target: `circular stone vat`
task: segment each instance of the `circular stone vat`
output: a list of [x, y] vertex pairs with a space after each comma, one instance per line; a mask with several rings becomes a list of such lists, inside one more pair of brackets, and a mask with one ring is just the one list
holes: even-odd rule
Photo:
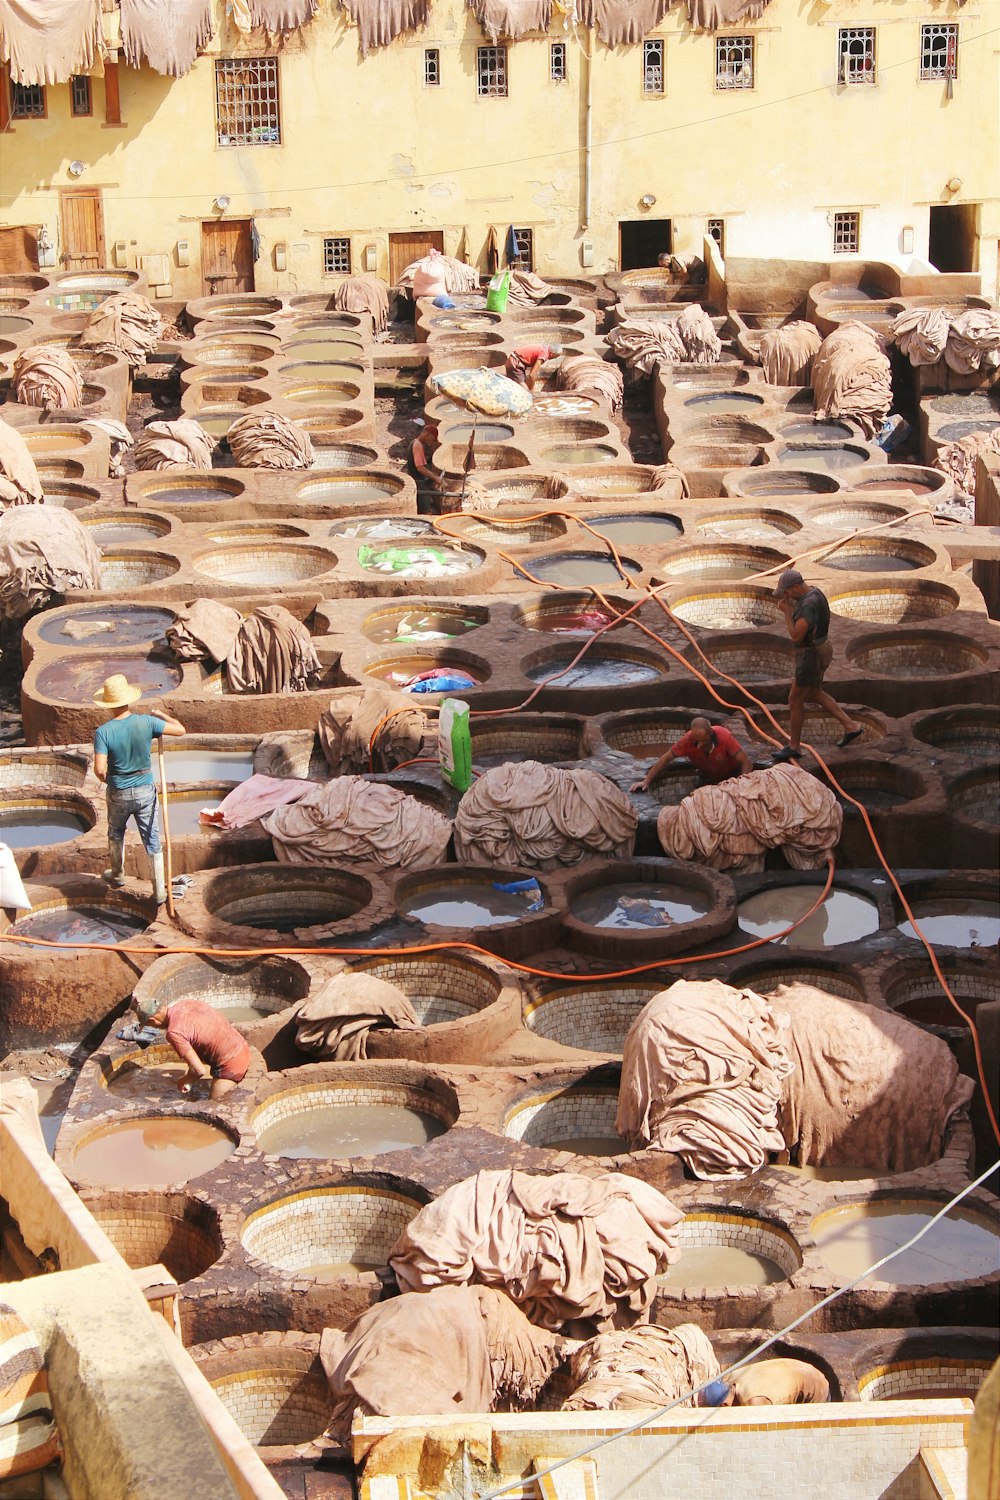
[[123, 592], [155, 584], [179, 572], [181, 566], [177, 558], [166, 554], [114, 548], [103, 552], [100, 573], [100, 588], [107, 592]]
[[976, 1360], [943, 1351], [935, 1357], [910, 1359], [903, 1362], [884, 1364], [857, 1379], [861, 1401], [944, 1399], [963, 1397], [974, 1400], [991, 1367], [989, 1359]]
[[957, 591], [948, 585], [928, 580], [893, 585], [858, 587], [828, 595], [831, 611], [844, 617], [879, 624], [903, 624], [922, 620], [942, 618], [957, 609], [960, 601]]
[[[177, 1089], [186, 1071], [185, 1065], [180, 1062], [172, 1047], [164, 1043], [128, 1053], [102, 1066], [100, 1084], [116, 1098], [144, 1104], [146, 1108], [177, 1101]], [[200, 1092], [203, 1097], [207, 1097], [208, 1090], [203, 1088]]]
[[[906, 898], [918, 926], [931, 944], [963, 948], [970, 947], [992, 949], [1000, 940], [1000, 902], [996, 897], [994, 886], [958, 877], [929, 878], [903, 887]], [[919, 941], [897, 898], [896, 911], [898, 929], [906, 937]]]
[[60, 293], [83, 292], [97, 293], [104, 297], [129, 290], [139, 279], [138, 272], [125, 270], [118, 272], [101, 270], [75, 272], [58, 277], [55, 284]]
[[503, 988], [503, 981], [488, 967], [453, 954], [432, 953], [410, 957], [404, 956], [351, 964], [348, 972], [369, 974], [396, 986], [407, 996], [421, 1026], [432, 1027], [462, 1020], [479, 1013], [498, 1000]]
[[309, 534], [302, 528], [294, 525], [265, 521], [242, 521], [205, 533], [206, 539], [214, 543], [223, 543], [237, 541], [257, 542], [282, 539], [301, 538]]
[[18, 749], [0, 755], [0, 788], [31, 787], [58, 785], [77, 788], [83, 785], [87, 772], [87, 760], [84, 754], [36, 748], [30, 749]]
[[492, 871], [457, 866], [453, 873], [445, 870], [406, 877], [397, 889], [396, 902], [399, 913], [429, 926], [466, 930], [496, 927], [518, 922], [549, 905], [545, 890], [510, 891], [502, 888], [527, 878], [513, 870], [499, 869]]
[[813, 444], [833, 442], [859, 437], [858, 430], [848, 423], [835, 420], [811, 420], [794, 418], [790, 421], [781, 423], [777, 428], [781, 440], [786, 442], [790, 440], [805, 440]]
[[348, 1186], [337, 1186], [303, 1191], [261, 1207], [245, 1219], [240, 1240], [248, 1254], [278, 1271], [295, 1275], [296, 1280], [331, 1281], [382, 1269], [396, 1240], [423, 1205], [415, 1197], [388, 1188], [356, 1182]]
[[[912, 496], [920, 500], [929, 499], [948, 499], [953, 491], [953, 481], [941, 471], [930, 467], [911, 464], [893, 464], [879, 465], [863, 478], [850, 478], [850, 489], [864, 493], [899, 493], [901, 497]], [[905, 503], [906, 511], [914, 508], [912, 504]]]
[[[726, 675], [734, 677], [743, 682], [770, 682], [790, 679], [794, 670], [795, 648], [792, 644], [758, 636], [748, 635], [731, 643], [713, 643], [707, 647], [706, 654], [711, 665], [713, 675]], [[701, 657], [692, 649], [685, 653], [694, 666], [701, 666]]]
[[164, 518], [148, 515], [114, 512], [82, 517], [82, 523], [99, 547], [117, 544], [140, 544], [165, 535], [171, 531], [171, 523]]
[[130, 1196], [119, 1200], [104, 1196], [101, 1200], [86, 1203], [89, 1211], [132, 1269], [161, 1264], [181, 1285], [200, 1276], [220, 1258], [223, 1248], [218, 1216], [214, 1209], [196, 1199], [179, 1194], [164, 1194], [139, 1201]]
[[356, 384], [364, 374], [364, 365], [356, 360], [338, 359], [331, 356], [326, 358], [303, 360], [283, 365], [279, 369], [278, 374], [284, 379], [292, 379], [298, 381], [347, 381]]
[[[919, 968], [907, 964], [890, 974], [884, 984], [885, 999], [890, 1008], [910, 1021], [941, 1034], [959, 1036], [967, 1029], [967, 1023], [951, 1003], [936, 976], [926, 965]], [[944, 966], [944, 972], [949, 988], [963, 1011], [974, 1018], [980, 1004], [1000, 1002], [1000, 974], [985, 967], [964, 967]]]
[[528, 1029], [558, 1044], [590, 1052], [621, 1054], [626, 1034], [641, 1010], [665, 985], [638, 978], [568, 984], [548, 988], [524, 1002], [524, 1023]]
[[245, 866], [239, 869], [221, 870], [210, 876], [204, 888], [203, 899], [206, 910], [219, 921], [236, 926], [287, 933], [340, 921], [360, 913], [372, 900], [372, 887], [360, 876], [318, 867], [270, 866]]
[[331, 1083], [317, 1082], [272, 1093], [254, 1110], [251, 1120], [260, 1150], [268, 1155], [299, 1159], [371, 1157], [423, 1145], [444, 1133], [457, 1119], [457, 1103], [430, 1089], [409, 1084]]
[[190, 414], [192, 420], [196, 421], [210, 436], [217, 438], [225, 437], [233, 423], [247, 415], [246, 411], [243, 407], [225, 408], [214, 406], [208, 411], [196, 411]]
[[515, 477], [502, 475], [497, 478], [477, 474], [477, 481], [480, 487], [499, 503], [513, 503], [540, 500], [552, 501], [565, 498], [570, 492], [564, 481], [539, 474], [519, 475]]
[[[917, 772], [887, 761], [860, 761], [856, 756], [847, 759], [837, 770], [838, 781], [845, 791], [863, 804], [869, 813], [888, 811], [926, 795], [928, 785]], [[845, 806], [845, 815], [857, 815], [857, 810], [849, 802]]]
[[283, 389], [281, 393], [282, 400], [295, 405], [321, 406], [334, 408], [346, 406], [357, 400], [361, 393], [361, 386], [351, 381], [314, 380], [308, 383], [297, 383]]
[[619, 460], [620, 455], [617, 449], [602, 443], [595, 442], [590, 444], [557, 443], [542, 450], [540, 456], [545, 463], [556, 468], [576, 465], [610, 463]]
[[412, 538], [431, 538], [437, 534], [429, 520], [414, 516], [381, 516], [346, 518], [335, 523], [330, 529], [330, 536], [356, 539], [401, 540]]
[[507, 548], [521, 548], [543, 542], [549, 542], [565, 536], [567, 528], [566, 524], [559, 516], [525, 519], [494, 520], [476, 516], [450, 518], [448, 524], [453, 531], [458, 531], [463, 538], [472, 541], [489, 543]]
[[512, 612], [515, 623], [527, 630], [553, 634], [592, 635], [603, 627], [614, 623], [614, 616], [595, 601], [590, 593], [564, 593], [541, 595], [541, 603], [524, 606], [516, 606]]
[[[78, 942], [85, 945], [93, 943], [112, 944], [125, 943], [134, 938], [150, 924], [155, 914], [152, 903], [99, 884], [96, 888], [93, 901], [84, 896], [47, 901], [36, 905], [33, 910], [8, 929], [11, 934], [67, 944]], [[67, 946], [61, 956], [73, 956], [81, 951]]]
[[136, 1000], [154, 998], [164, 1005], [182, 1000], [197, 999], [209, 1005], [235, 1025], [248, 1025], [281, 1012], [305, 999], [309, 992], [309, 976], [299, 963], [288, 957], [270, 957], [262, 960], [212, 961], [193, 956], [165, 957], [154, 961], [137, 982], [134, 993]]
[[[492, 673], [486, 661], [456, 650], [443, 649], [430, 654], [413, 655], [373, 661], [364, 668], [364, 675], [387, 683], [396, 688], [418, 687], [417, 679], [437, 670], [444, 672], [451, 671], [471, 680], [470, 684], [463, 686], [462, 691], [487, 681]], [[434, 696], [431, 688], [425, 688], [417, 697]], [[454, 688], [436, 690], [454, 693]]]
[[387, 575], [400, 579], [429, 579], [437, 581], [442, 578], [466, 575], [482, 567], [486, 554], [479, 549], [459, 543], [436, 540], [432, 543], [373, 545], [362, 545], [358, 552], [358, 562], [362, 571]]
[[819, 559], [825, 567], [854, 572], [894, 573], [910, 571], [932, 565], [937, 558], [933, 549], [918, 542], [898, 538], [856, 537]]
[[184, 363], [189, 366], [247, 367], [261, 364], [271, 358], [275, 351], [274, 342], [251, 342], [241, 335], [233, 334], [218, 336], [204, 342], [199, 341], [188, 345], [183, 354]]
[[701, 470], [715, 471], [720, 470], [747, 469], [765, 464], [767, 460], [767, 450], [765, 446], [740, 443], [715, 444], [702, 440], [685, 437], [673, 445], [669, 455], [670, 461], [678, 468], [686, 472]]
[[170, 793], [169, 810], [170, 832], [173, 839], [189, 836], [212, 837], [223, 831], [219, 827], [201, 821], [200, 813], [214, 811], [233, 788], [232, 784], [203, 785], [194, 791], [177, 789]]
[[939, 711], [920, 719], [914, 726], [914, 738], [941, 750], [981, 760], [996, 760], [1000, 754], [1000, 709], [990, 707], [976, 708], [955, 707]]
[[96, 487], [64, 481], [51, 480], [45, 484], [44, 504], [51, 506], [55, 506], [71, 510], [78, 510], [101, 501], [101, 492]]
[[440, 607], [406, 606], [374, 611], [366, 617], [361, 627], [362, 633], [368, 640], [381, 645], [420, 645], [452, 639], [465, 635], [489, 622], [489, 609], [471, 605], [461, 608], [449, 604]]
[[[531, 559], [528, 567], [532, 576], [544, 582], [574, 587], [594, 586], [605, 589], [621, 586], [622, 573], [615, 561], [609, 554], [600, 552], [567, 551]], [[640, 564], [624, 556], [620, 563], [626, 574], [636, 574], [641, 571]]]
[[683, 534], [684, 529], [682, 521], [678, 517], [665, 513], [636, 513], [593, 517], [583, 516], [587, 526], [612, 542], [617, 547], [660, 545]]
[[[141, 494], [144, 501], [155, 506], [202, 503], [215, 504], [232, 499], [243, 494], [246, 485], [241, 481], [223, 475], [193, 474], [143, 478]], [[137, 482], [132, 478], [129, 485]]]
[[793, 1236], [777, 1224], [746, 1214], [737, 1208], [730, 1211], [689, 1210], [676, 1231], [680, 1256], [658, 1279], [659, 1287], [669, 1290], [761, 1286], [786, 1280], [802, 1266], [802, 1254]]
[[179, 1185], [200, 1177], [216, 1168], [236, 1150], [239, 1141], [217, 1125], [190, 1116], [178, 1115], [132, 1117], [100, 1125], [82, 1135], [71, 1150], [66, 1171], [73, 1181], [134, 1188]]
[[655, 494], [658, 488], [659, 473], [657, 467], [618, 463], [578, 474], [570, 473], [562, 476], [568, 485], [563, 494], [574, 493], [598, 496], [602, 498]]
[[49, 846], [75, 840], [95, 826], [96, 816], [93, 806], [87, 798], [72, 792], [48, 793], [37, 788], [33, 790], [5, 790], [0, 797], [0, 841], [13, 849], [26, 849]]
[[770, 995], [780, 987], [796, 984], [804, 984], [850, 1000], [865, 1003], [867, 998], [864, 985], [853, 969], [844, 969], [826, 965], [792, 960], [785, 963], [752, 964], [733, 973], [728, 981], [735, 986], [748, 988], [761, 995]]
[[[864, 1203], [843, 1206], [818, 1215], [809, 1226], [823, 1261], [836, 1283], [851, 1280], [882, 1257], [905, 1244], [942, 1208], [943, 1201], [886, 1196]], [[861, 1281], [862, 1287], [882, 1282], [894, 1285], [932, 1286], [999, 1277], [997, 1254], [997, 1236], [1000, 1225], [996, 1215], [966, 1207], [952, 1210], [913, 1247], [904, 1251], [874, 1275]]]
[[516, 761], [533, 760], [549, 763], [580, 760], [584, 753], [582, 720], [550, 714], [514, 713], [495, 720], [474, 718], [471, 726], [473, 761], [477, 767], [487, 767]]
[[748, 577], [782, 566], [789, 561], [787, 555], [769, 548], [734, 544], [692, 547], [664, 556], [657, 570], [669, 579], [687, 580], [693, 582], [724, 580]]
[[666, 752], [681, 735], [689, 730], [694, 711], [686, 709], [667, 709], [651, 711], [630, 711], [610, 717], [605, 724], [603, 733], [605, 741], [612, 750], [627, 752], [637, 759], [656, 759]]
[[534, 441], [541, 443], [551, 441], [576, 444], [607, 440], [612, 433], [607, 423], [584, 418], [543, 416], [539, 420], [535, 416], [533, 407], [527, 430]]
[[629, 1143], [614, 1132], [619, 1090], [615, 1087], [601, 1088], [575, 1085], [523, 1098], [507, 1112], [503, 1124], [503, 1135], [527, 1145], [592, 1157], [610, 1157], [629, 1153]]
[[843, 486], [840, 480], [835, 474], [800, 468], [794, 469], [768, 465], [761, 470], [738, 470], [725, 476], [723, 483], [723, 492], [732, 496], [750, 497], [808, 496], [840, 492]]
[[849, 650], [848, 657], [853, 666], [873, 675], [886, 675], [903, 679], [921, 677], [946, 677], [980, 669], [988, 663], [988, 654], [968, 639], [959, 636], [926, 631], [918, 633], [871, 637]]
[[[253, 772], [254, 750], [235, 747], [227, 749], [198, 748], [175, 746], [168, 742], [164, 749], [168, 783], [185, 784], [199, 782], [241, 782], [247, 780]], [[213, 736], [212, 743], [218, 742]]]
[[[298, 485], [294, 492], [296, 500], [359, 507], [379, 503], [397, 496], [404, 488], [403, 480], [383, 474], [337, 472], [341, 469], [349, 469], [354, 462], [353, 458], [343, 465], [329, 465], [336, 470], [320, 478], [312, 478]], [[326, 450], [328, 455], [338, 450]], [[349, 454], [353, 450], [339, 450]]]
[[134, 656], [86, 655], [60, 656], [40, 669], [35, 680], [35, 692], [44, 698], [74, 705], [90, 704], [108, 676], [123, 672], [132, 685], [141, 688], [144, 698], [155, 697], [175, 691], [182, 681], [182, 669], [163, 661]]
[[270, 317], [282, 311], [282, 303], [280, 298], [250, 293], [242, 293], [229, 296], [221, 295], [200, 299], [188, 305], [188, 315], [197, 322], [207, 319], [229, 320], [250, 317]]
[[935, 431], [935, 440], [949, 442], [960, 440], [967, 437], [987, 433], [991, 433], [1000, 429], [1000, 419], [983, 421], [967, 420], [946, 423]]
[[587, 928], [631, 932], [654, 931], [696, 921], [711, 909], [711, 901], [706, 891], [688, 883], [672, 880], [665, 874], [659, 879], [605, 880], [581, 890], [570, 899], [569, 910], [574, 921]]
[[[804, 743], [813, 743], [821, 747], [834, 748], [843, 733], [843, 726], [835, 719], [821, 710], [806, 709], [802, 738]], [[854, 742], [854, 750], [876, 745], [886, 734], [886, 728], [869, 713], [856, 711], [853, 716], [864, 728], [860, 740]], [[787, 733], [789, 722], [788, 709], [772, 707], [771, 714]], [[773, 734], [772, 728], [761, 714], [754, 716], [754, 725], [759, 734]], [[772, 753], [769, 746], [766, 753]]]
[[947, 792], [949, 806], [956, 817], [981, 825], [997, 828], [1000, 823], [1000, 767], [995, 765], [984, 769], [976, 769], [948, 783]]
[[782, 613], [774, 600], [772, 591], [760, 586], [746, 585], [709, 589], [676, 597], [670, 604], [671, 612], [687, 624], [708, 629], [724, 630], [778, 624], [782, 619]]
[[750, 542], [767, 541], [791, 534], [801, 529], [801, 522], [786, 512], [770, 509], [751, 510], [734, 508], [709, 517], [699, 523], [696, 529], [699, 534], [724, 537], [729, 540]]
[[37, 628], [39, 641], [58, 646], [65, 650], [92, 649], [97, 645], [106, 650], [148, 645], [161, 638], [175, 617], [172, 610], [162, 607], [134, 605], [93, 605], [48, 612], [41, 617]]
[[775, 940], [788, 947], [818, 949], [856, 942], [878, 931], [880, 923], [877, 902], [855, 891], [835, 886], [815, 912], [784, 938], [779, 939], [775, 936], [808, 911], [820, 895], [821, 887], [813, 884], [770, 887], [752, 894], [738, 904], [738, 923], [741, 930], [753, 936]]
[[197, 574], [228, 584], [266, 587], [293, 584], [331, 572], [337, 566], [338, 556], [324, 548], [302, 545], [250, 541], [245, 545], [219, 546], [211, 552], [197, 554], [192, 567]]
[[0, 313], [0, 335], [5, 335], [9, 337], [19, 336], [33, 327], [31, 319], [5, 313]]
[[82, 452], [89, 448], [93, 441], [93, 434], [84, 426], [63, 425], [59, 426], [20, 429], [25, 444], [36, 461], [50, 454], [75, 453], [79, 456]]
[[703, 394], [687, 398], [684, 402], [685, 408], [695, 414], [712, 416], [729, 414], [743, 415], [765, 404], [762, 396], [751, 392], [733, 389], [708, 392]]
[[587, 651], [586, 655], [573, 664], [580, 647], [575, 644], [529, 657], [522, 662], [522, 670], [529, 681], [540, 684], [553, 691], [627, 689], [664, 679], [668, 675], [666, 660], [650, 651], [632, 647], [608, 647], [602, 644]]
[[[247, 1440], [259, 1448], [299, 1448], [321, 1438], [333, 1415], [333, 1397], [318, 1355], [318, 1336], [270, 1333], [257, 1336], [245, 1347], [209, 1346], [206, 1354], [200, 1354], [197, 1345], [191, 1351], [208, 1382]], [[215, 1347], [220, 1349], [218, 1356], [209, 1351]]]
[[749, 381], [749, 372], [737, 363], [730, 362], [707, 366], [681, 364], [673, 366], [673, 385], [680, 390], [730, 389], [747, 385]]
[[599, 414], [600, 406], [598, 399], [578, 392], [560, 391], [533, 396], [532, 413], [554, 418], [587, 419]]
[[461, 422], [444, 425], [441, 435], [442, 441], [454, 443], [468, 443], [474, 432], [478, 443], [484, 444], [509, 442], [515, 435], [514, 427], [497, 421], [483, 421], [476, 423], [474, 427], [472, 422]]

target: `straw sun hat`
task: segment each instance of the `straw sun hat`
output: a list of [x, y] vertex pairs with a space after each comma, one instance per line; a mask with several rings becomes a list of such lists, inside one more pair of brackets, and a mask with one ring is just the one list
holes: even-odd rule
[[142, 697], [142, 689], [131, 685], [123, 674], [115, 674], [106, 678], [101, 689], [93, 695], [93, 702], [99, 706], [109, 708], [120, 708], [134, 703]]

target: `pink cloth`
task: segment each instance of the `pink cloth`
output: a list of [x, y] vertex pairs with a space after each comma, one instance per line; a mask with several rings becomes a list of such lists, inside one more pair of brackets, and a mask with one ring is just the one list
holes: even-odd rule
[[281, 806], [296, 802], [310, 791], [318, 790], [318, 784], [305, 779], [279, 778], [255, 774], [235, 788], [212, 811], [202, 811], [200, 821], [213, 826], [230, 829], [243, 827]]

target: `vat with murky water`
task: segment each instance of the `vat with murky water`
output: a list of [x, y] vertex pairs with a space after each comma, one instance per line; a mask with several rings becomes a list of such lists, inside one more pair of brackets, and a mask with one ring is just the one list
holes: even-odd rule
[[683, 1250], [681, 1256], [657, 1279], [661, 1286], [671, 1288], [740, 1286], [762, 1286], [785, 1280], [786, 1274], [777, 1263], [764, 1255], [731, 1245], [704, 1245]]
[[783, 441], [803, 439], [815, 443], [833, 442], [858, 435], [855, 429], [847, 423], [833, 420], [827, 421], [795, 420], [780, 426], [780, 436]]
[[397, 906], [400, 913], [429, 925], [463, 929], [492, 927], [520, 921], [529, 914], [534, 902], [542, 899], [541, 890], [516, 892], [501, 889], [501, 885], [513, 883], [520, 878], [513, 872], [498, 871], [495, 883], [487, 879], [471, 880], [457, 876], [452, 880], [443, 879], [427, 883], [399, 897]]
[[398, 1105], [361, 1102], [350, 1104], [321, 1104], [295, 1111], [258, 1130], [258, 1145], [266, 1154], [298, 1159], [368, 1157], [424, 1145], [444, 1133], [448, 1127], [444, 1121], [417, 1109]]
[[124, 673], [132, 686], [140, 688], [144, 698], [157, 697], [174, 691], [182, 682], [182, 669], [149, 657], [92, 656], [82, 659], [59, 657], [40, 669], [35, 682], [35, 691], [40, 695], [56, 701], [72, 704], [89, 704], [109, 675]]
[[730, 1286], [764, 1286], [785, 1280], [801, 1266], [801, 1253], [792, 1236], [778, 1225], [743, 1213], [736, 1208], [726, 1211], [714, 1212], [696, 1209], [690, 1210], [676, 1231], [680, 1255], [657, 1280], [668, 1294], [672, 1289], [723, 1288]]
[[782, 466], [793, 466], [800, 469], [811, 469], [826, 473], [836, 473], [870, 461], [871, 457], [869, 450], [860, 446], [798, 443], [794, 446], [780, 448], [777, 454], [777, 463]]
[[615, 462], [619, 456], [616, 449], [604, 444], [596, 443], [575, 445], [567, 443], [554, 445], [543, 450], [540, 456], [545, 463], [554, 468], [566, 467], [576, 465], [589, 465]]
[[667, 514], [638, 514], [634, 515], [599, 516], [592, 519], [588, 514], [584, 516], [587, 525], [612, 542], [616, 547], [629, 546], [656, 545], [683, 534], [683, 524], [677, 517]]
[[223, 786], [208, 786], [196, 792], [175, 791], [169, 796], [168, 813], [170, 833], [173, 838], [196, 835], [211, 837], [223, 831], [217, 827], [200, 821], [201, 812], [215, 810], [231, 788]]
[[216, 477], [201, 476], [181, 479], [165, 477], [156, 479], [143, 484], [142, 499], [151, 505], [172, 504], [220, 503], [244, 494], [245, 487], [242, 482], [220, 475]]
[[656, 681], [666, 676], [666, 669], [655, 662], [634, 655], [602, 649], [590, 651], [573, 665], [565, 655], [553, 656], [527, 667], [525, 674], [529, 681], [546, 684], [549, 689], [558, 690], [587, 688], [596, 689], [619, 689]]
[[102, 906], [96, 902], [42, 907], [19, 919], [10, 929], [10, 934], [66, 944], [101, 945], [127, 943], [145, 929], [149, 920], [138, 913], [111, 906]]
[[485, 610], [470, 606], [464, 610], [456, 608], [409, 608], [378, 611], [366, 617], [361, 631], [367, 639], [377, 644], [423, 644], [454, 639], [474, 631], [487, 622], [488, 614]]
[[[928, 940], [935, 945], [993, 948], [1000, 940], [1000, 902], [966, 897], [931, 896], [924, 898], [910, 899], [910, 905], [917, 923]], [[901, 935], [918, 940], [911, 921], [907, 919], [897, 924]]]
[[[131, 1101], [157, 1100], [177, 1102], [178, 1086], [187, 1072], [186, 1066], [179, 1061], [140, 1065], [128, 1062], [115, 1069], [106, 1083], [107, 1090], [118, 1098]], [[187, 1098], [207, 1097], [209, 1081], [205, 1080], [194, 1086]]]
[[214, 1169], [236, 1151], [236, 1141], [218, 1127], [201, 1120], [179, 1115], [122, 1120], [100, 1126], [87, 1134], [73, 1150], [68, 1172], [76, 1180], [90, 1183], [146, 1188], [185, 1183]]
[[43, 615], [37, 627], [39, 640], [47, 644], [57, 645], [66, 650], [121, 648], [149, 644], [161, 638], [175, 617], [173, 611], [167, 608], [133, 605], [94, 605], [55, 614]]
[[[817, 1216], [810, 1227], [825, 1265], [838, 1282], [856, 1278], [879, 1259], [901, 1247], [929, 1223], [941, 1205], [935, 1202], [897, 1198], [841, 1207]], [[917, 1244], [902, 1252], [861, 1285], [881, 1281], [896, 1285], [929, 1285], [948, 1284], [997, 1275], [1000, 1270], [1000, 1247], [996, 1224], [975, 1213], [956, 1208], [931, 1228]]]
[[707, 414], [712, 416], [728, 414], [746, 415], [747, 409], [763, 405], [763, 397], [747, 391], [729, 390], [727, 391], [714, 391], [688, 398], [683, 405], [698, 414]]
[[0, 802], [0, 841], [12, 849], [27, 849], [50, 846], [71, 841], [88, 832], [93, 823], [72, 804], [61, 805], [53, 798], [48, 803], [32, 805], [30, 801]]
[[254, 753], [252, 749], [213, 750], [165, 747], [164, 758], [168, 782], [172, 783], [195, 782], [243, 782], [253, 773]]
[[820, 893], [820, 887], [813, 885], [777, 886], [754, 893], [738, 904], [738, 923], [741, 930], [754, 936], [774, 939], [791, 948], [824, 948], [861, 940], [879, 929], [879, 912], [876, 902], [855, 891], [834, 887], [817, 910], [784, 938], [777, 939], [777, 935], [808, 911]]
[[[546, 582], [566, 586], [612, 588], [622, 583], [622, 573], [611, 555], [595, 552], [564, 552], [532, 559], [527, 566], [532, 576]], [[620, 562], [626, 574], [636, 574], [641, 571], [639, 563], [625, 556]]]
[[412, 544], [364, 545], [358, 549], [358, 564], [363, 571], [389, 575], [398, 578], [426, 579], [431, 580], [467, 574], [480, 568], [485, 560], [485, 554], [477, 549], [445, 541], [423, 542], [419, 540]]
[[673, 885], [668, 882], [614, 882], [591, 888], [573, 897], [570, 906], [571, 915], [580, 922], [593, 927], [622, 930], [663, 927], [694, 921], [710, 910], [709, 900], [688, 886]]
[[114, 544], [141, 544], [150, 540], [167, 534], [170, 529], [168, 523], [159, 521], [151, 518], [128, 518], [116, 519], [106, 518], [94, 523], [84, 522], [87, 533], [99, 547]]

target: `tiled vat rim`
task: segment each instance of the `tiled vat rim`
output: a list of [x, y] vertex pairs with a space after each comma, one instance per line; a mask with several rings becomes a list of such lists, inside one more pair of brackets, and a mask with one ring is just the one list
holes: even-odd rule
[[347, 967], [350, 973], [370, 973], [401, 988], [412, 1004], [420, 1024], [427, 1026], [463, 1019], [498, 1001], [505, 987], [518, 982], [512, 971], [495, 972], [480, 955], [451, 956], [440, 954], [409, 959], [401, 958], [351, 962]]
[[576, 985], [546, 989], [543, 993], [524, 999], [523, 1020], [528, 1029], [552, 1041], [588, 1052], [620, 1054], [628, 1028], [649, 999], [673, 982], [673, 976], [667, 976], [662, 983], [635, 981], [609, 981], [605, 984]]
[[[614, 1134], [614, 1124], [618, 1101], [618, 1090], [610, 1087], [587, 1087], [583, 1085], [555, 1090], [523, 1100], [508, 1110], [503, 1123], [503, 1132], [508, 1138], [520, 1141], [525, 1144], [545, 1147], [549, 1138]], [[627, 1153], [629, 1144], [622, 1141], [622, 1154]]]
[[677, 1230], [681, 1250], [697, 1246], [731, 1246], [768, 1257], [777, 1263], [787, 1277], [800, 1269], [803, 1263], [803, 1253], [795, 1236], [775, 1222], [734, 1211], [715, 1210], [702, 1206], [689, 1210]]
[[309, 1443], [322, 1434], [330, 1419], [334, 1398], [316, 1355], [310, 1362], [299, 1365], [277, 1364], [258, 1369], [243, 1369], [210, 1377], [210, 1384], [250, 1442], [259, 1447], [288, 1449]]
[[980, 1383], [992, 1367], [987, 1359], [939, 1357], [887, 1363], [872, 1369], [858, 1379], [858, 1388], [862, 1401], [876, 1401], [890, 1399], [903, 1393], [916, 1396], [920, 1389], [935, 1389], [968, 1386], [978, 1375]]
[[[250, 1122], [259, 1139], [272, 1127], [280, 1121], [304, 1115], [318, 1108], [386, 1105], [415, 1109], [440, 1121], [449, 1127], [456, 1121], [457, 1110], [448, 1100], [419, 1085], [416, 1079], [409, 1081], [401, 1079], [397, 1081], [359, 1083], [322, 1081], [290, 1086], [267, 1097], [254, 1110]], [[267, 1153], [266, 1143], [260, 1147]]]
[[317, 1262], [368, 1260], [374, 1265], [382, 1265], [400, 1233], [421, 1208], [421, 1201], [392, 1188], [360, 1184], [305, 1189], [253, 1211], [245, 1220], [239, 1235], [245, 1251], [279, 1271], [294, 1272]]

